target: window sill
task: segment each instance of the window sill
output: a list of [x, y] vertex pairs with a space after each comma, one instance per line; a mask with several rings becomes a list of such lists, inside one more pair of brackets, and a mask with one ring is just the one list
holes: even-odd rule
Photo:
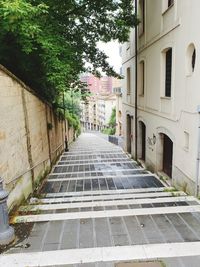
[[169, 100], [173, 99], [171, 97], [163, 96], [159, 98]]
[[194, 72], [190, 73], [189, 72], [186, 76], [187, 78], [192, 77]]
[[174, 5], [174, 3], [172, 4], [164, 11], [163, 10], [162, 16], [164, 16]]

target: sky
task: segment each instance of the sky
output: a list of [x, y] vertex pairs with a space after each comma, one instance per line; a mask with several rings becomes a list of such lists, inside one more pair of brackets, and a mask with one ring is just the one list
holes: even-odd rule
[[109, 61], [110, 65], [114, 67], [115, 71], [119, 72], [120, 71], [121, 63], [121, 58], [119, 54], [119, 43], [117, 41], [113, 41], [108, 43], [99, 42], [98, 44], [98, 48], [103, 51], [105, 52], [105, 54], [109, 57], [108, 59], [108, 63]]

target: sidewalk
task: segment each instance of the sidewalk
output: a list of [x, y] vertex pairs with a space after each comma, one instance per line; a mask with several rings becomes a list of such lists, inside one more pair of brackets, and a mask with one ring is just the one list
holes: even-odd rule
[[[12, 223], [30, 231], [27, 237], [0, 257], [0, 266], [29, 266], [112, 267], [157, 267], [161, 266], [174, 267], [200, 267], [200, 202], [193, 197], [166, 187], [155, 175], [140, 167], [123, 152], [121, 148], [110, 143], [98, 136], [91, 133], [84, 133], [71, 146], [69, 152], [63, 154], [55, 166], [42, 190], [39, 198], [32, 198], [28, 205], [20, 207], [18, 215], [12, 217]], [[139, 261], [151, 261], [147, 265], [135, 263]]]

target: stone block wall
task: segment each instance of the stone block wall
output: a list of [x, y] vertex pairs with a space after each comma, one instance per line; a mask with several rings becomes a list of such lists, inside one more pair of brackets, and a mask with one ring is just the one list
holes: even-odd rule
[[[50, 171], [52, 165], [64, 149], [65, 129], [64, 121], [57, 115], [49, 104], [39, 98], [34, 92], [2, 66], [0, 64], [0, 151], [0, 176], [3, 177], [5, 190], [9, 191], [8, 206], [11, 209], [29, 196], [40, 182], [43, 177]], [[73, 135], [70, 129], [69, 137]]]

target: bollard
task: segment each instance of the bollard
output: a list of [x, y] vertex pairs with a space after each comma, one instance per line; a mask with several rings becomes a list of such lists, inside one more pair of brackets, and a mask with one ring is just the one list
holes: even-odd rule
[[3, 188], [3, 180], [0, 176], [0, 245], [7, 245], [13, 241], [15, 236], [14, 233], [14, 229], [10, 226], [9, 225], [8, 221], [8, 217], [7, 200], [8, 194]]

